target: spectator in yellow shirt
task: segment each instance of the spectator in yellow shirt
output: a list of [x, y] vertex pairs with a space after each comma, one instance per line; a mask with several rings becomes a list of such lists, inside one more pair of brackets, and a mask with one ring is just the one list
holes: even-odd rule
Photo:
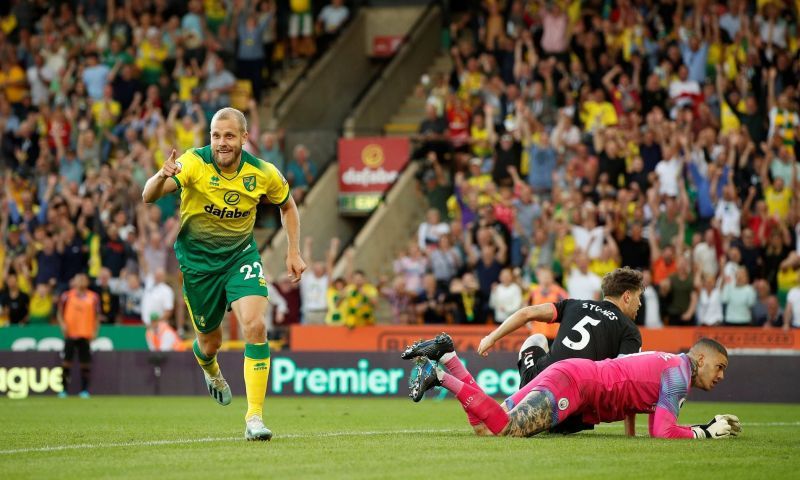
[[467, 61], [466, 69], [463, 67], [459, 57], [455, 56], [460, 85], [458, 94], [462, 99], [467, 100], [474, 95], [480, 95], [481, 90], [486, 82], [485, 75], [481, 72], [477, 57], [470, 57]]
[[289, 19], [289, 29], [288, 33], [290, 40], [292, 57], [297, 58], [301, 56], [309, 56], [313, 55], [314, 48], [312, 36], [313, 34], [313, 17], [312, 6], [310, 0], [289, 0], [291, 13]]
[[606, 100], [605, 94], [601, 88], [595, 90], [590, 99], [584, 102], [583, 107], [580, 113], [580, 117], [586, 132], [591, 132], [601, 128], [616, 125], [618, 121], [617, 113], [612, 104]]
[[483, 159], [490, 158], [493, 153], [494, 136], [493, 125], [487, 123], [485, 114], [481, 112], [476, 112], [472, 119], [472, 124], [470, 128], [470, 141], [472, 152], [477, 158]]
[[185, 111], [178, 122], [177, 118], [181, 105], [176, 103], [170, 110], [166, 123], [168, 129], [174, 138], [174, 142], [180, 151], [185, 151], [191, 148], [197, 148], [202, 146], [205, 139], [205, 134], [207, 123], [203, 112], [201, 108], [198, 104], [194, 104], [193, 111]]
[[201, 68], [196, 58], [186, 59], [184, 51], [181, 47], [176, 50], [176, 65], [173, 74], [173, 79], [177, 80], [178, 88], [178, 99], [182, 102], [187, 102], [191, 101], [195, 90], [199, 88], [201, 76]]
[[203, 0], [206, 22], [207, 26], [212, 33], [217, 33], [220, 25], [223, 24], [226, 18], [226, 11], [224, 3], [222, 0]]
[[162, 42], [160, 31], [157, 27], [150, 27], [147, 31], [146, 39], [140, 44], [136, 63], [142, 72], [142, 80], [145, 84], [150, 85], [156, 84], [163, 70], [163, 63], [168, 55], [168, 49]]
[[328, 288], [326, 293], [327, 305], [328, 306], [325, 321], [326, 324], [332, 326], [341, 326], [344, 322], [344, 318], [345, 306], [347, 298], [346, 291], [347, 283], [343, 278], [339, 277], [334, 280], [332, 284]]
[[620, 267], [621, 263], [621, 256], [616, 243], [611, 235], [607, 235], [607, 239], [602, 249], [599, 257], [591, 260], [589, 270], [593, 273], [602, 278], [606, 274], [611, 272]]
[[19, 65], [16, 61], [10, 59], [0, 63], [0, 91], [14, 108], [16, 113], [20, 108], [23, 100], [27, 94], [27, 83], [25, 71]]
[[478, 191], [482, 195], [486, 194], [490, 183], [492, 183], [492, 178], [490, 174], [483, 171], [483, 159], [474, 156], [469, 162], [469, 171], [468, 169], [469, 176], [465, 182]]
[[346, 287], [346, 300], [344, 303], [344, 324], [351, 328], [375, 324], [375, 309], [378, 298], [378, 291], [376, 287], [366, 281], [366, 277], [363, 271], [357, 270], [352, 277], [352, 283]]
[[113, 99], [113, 88], [109, 85], [105, 85], [103, 93], [103, 98], [99, 101], [93, 103], [91, 107], [92, 114], [95, 124], [100, 131], [112, 129], [116, 123], [121, 114], [121, 104]]
[[768, 214], [772, 217], [777, 217], [782, 223], [787, 219], [791, 205], [792, 195], [792, 191], [785, 186], [783, 178], [777, 176], [771, 183], [765, 176], [761, 178], [764, 185], [764, 197], [768, 210]]
[[33, 293], [30, 297], [29, 314], [29, 318], [28, 323], [32, 325], [35, 324], [50, 324], [53, 312], [53, 299], [50, 287], [47, 283], [38, 283]]

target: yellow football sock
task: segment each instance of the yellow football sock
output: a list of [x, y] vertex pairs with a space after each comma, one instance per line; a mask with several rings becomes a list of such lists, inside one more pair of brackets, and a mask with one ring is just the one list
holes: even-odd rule
[[193, 351], [197, 361], [201, 368], [211, 377], [216, 377], [220, 373], [220, 369], [215, 355], [211, 357], [207, 357], [200, 349], [199, 344], [196, 339], [193, 344]]
[[263, 416], [263, 408], [268, 380], [270, 364], [270, 352], [268, 343], [261, 343], [259, 344], [246, 344], [244, 355], [244, 376], [248, 406], [247, 412], [245, 416], [246, 419], [254, 415]]

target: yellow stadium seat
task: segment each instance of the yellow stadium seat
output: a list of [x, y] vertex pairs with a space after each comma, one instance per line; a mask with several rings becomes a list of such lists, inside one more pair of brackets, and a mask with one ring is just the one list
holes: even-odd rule
[[237, 80], [233, 90], [231, 92], [231, 106], [242, 111], [247, 111], [249, 101], [252, 97], [253, 92], [250, 80], [242, 80]]

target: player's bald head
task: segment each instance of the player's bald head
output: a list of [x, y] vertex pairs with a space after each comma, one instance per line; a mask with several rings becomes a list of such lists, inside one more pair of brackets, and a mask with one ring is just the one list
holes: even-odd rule
[[715, 340], [706, 337], [702, 337], [693, 345], [688, 354], [691, 361], [692, 377], [692, 386], [708, 391], [714, 388], [718, 383], [724, 379], [725, 371], [728, 366], [728, 356], [727, 351], [724, 346]]
[[230, 107], [226, 107], [217, 111], [212, 118], [210, 124], [212, 130], [215, 123], [219, 120], [231, 120], [236, 122], [239, 127], [239, 133], [244, 134], [247, 130], [247, 121], [245, 116], [240, 110]]
[[715, 340], [707, 337], [701, 337], [691, 348], [689, 353], [694, 355], [699, 354], [718, 353], [727, 358], [728, 354], [727, 349], [722, 344]]

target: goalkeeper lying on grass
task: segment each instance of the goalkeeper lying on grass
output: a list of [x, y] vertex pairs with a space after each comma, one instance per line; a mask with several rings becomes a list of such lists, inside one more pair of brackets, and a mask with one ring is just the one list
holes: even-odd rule
[[[412, 382], [410, 395], [415, 402], [421, 400], [425, 391], [435, 386], [442, 386], [454, 394], [461, 403], [476, 433], [513, 436], [531, 436], [552, 428], [571, 415], [580, 414], [586, 424], [621, 421], [629, 414], [648, 413], [650, 436], [661, 438], [724, 438], [741, 433], [740, 419], [733, 415], [717, 415], [708, 424], [691, 426], [676, 425], [679, 411], [691, 387], [709, 391], [724, 378], [724, 372], [729, 363], [726, 348], [712, 339], [701, 338], [688, 353], [678, 355], [660, 352], [645, 352], [597, 362], [583, 359], [570, 359], [555, 363], [501, 404], [497, 403], [480, 389], [453, 350], [452, 343], [444, 344], [424, 342], [413, 345], [404, 354], [404, 358], [418, 357], [417, 375]], [[431, 358], [442, 362], [451, 373], [445, 373]]]

